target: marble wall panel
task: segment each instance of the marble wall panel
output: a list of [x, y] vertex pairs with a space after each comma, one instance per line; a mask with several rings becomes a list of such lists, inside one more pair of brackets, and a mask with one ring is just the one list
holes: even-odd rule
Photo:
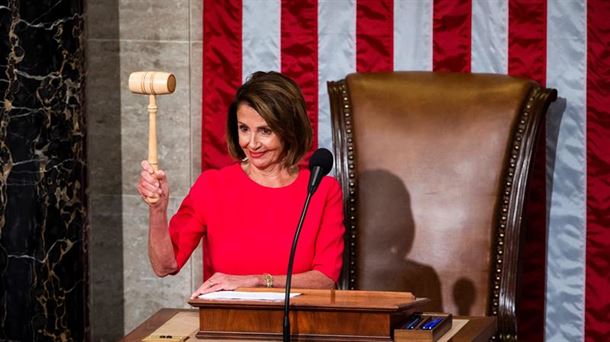
[[[89, 238], [90, 254], [89, 258], [90, 280], [90, 307], [91, 335], [93, 341], [116, 341], [124, 334], [123, 275], [122, 215], [121, 128], [120, 70], [119, 41], [110, 39], [89, 39], [87, 43], [87, 64], [88, 68], [86, 105], [89, 177], [89, 211], [90, 233]], [[97, 14], [90, 14], [88, 18], [95, 18]], [[119, 24], [116, 19], [114, 25]]]
[[[193, 184], [201, 172], [201, 119], [202, 107], [201, 103], [202, 85], [202, 42], [192, 42], [190, 52], [190, 76], [190, 119], [191, 123], [190, 127], [191, 145], [191, 173], [190, 182]], [[191, 258], [192, 270], [192, 285], [193, 291], [199, 287], [203, 280], [203, 272], [202, 249], [198, 248], [193, 254]]]
[[122, 0], [119, 2], [120, 24], [120, 36], [121, 40], [173, 41], [188, 41], [189, 37], [189, 0], [180, 0], [168, 1], [152, 0], [148, 1], [136, 0]]
[[115, 40], [89, 40], [87, 44], [87, 63], [88, 67], [86, 112], [87, 112], [89, 170], [89, 193], [109, 195], [121, 194], [122, 189], [121, 166], [121, 101], [119, 89], [124, 86], [120, 74], [119, 42]]
[[89, 195], [90, 210], [90, 259], [90, 307], [91, 335], [93, 341], [117, 341], [124, 335], [124, 311], [123, 256], [122, 207], [122, 195], [106, 195], [93, 193]]
[[[134, 189], [138, 178], [140, 161], [147, 158], [148, 116], [146, 109], [148, 98], [144, 95], [134, 95], [126, 88], [130, 72], [142, 70], [160, 70], [173, 72], [178, 80], [175, 94], [158, 96], [158, 147], [160, 168], [167, 170], [171, 188], [171, 216], [200, 172], [202, 12], [203, 0], [160, 1], [156, 0], [97, 0], [88, 2], [88, 61], [89, 78], [87, 100], [88, 104], [89, 148], [91, 167], [91, 238], [92, 298], [92, 341], [113, 341], [118, 336], [129, 331], [162, 307], [185, 307], [188, 296], [201, 284], [202, 274], [201, 249], [196, 250], [190, 261], [177, 276], [157, 278], [150, 267], [147, 255], [148, 210]], [[102, 303], [107, 296], [114, 296], [120, 292], [120, 298], [108, 303]], [[116, 306], [122, 310], [122, 315], [109, 307]]]
[[[203, 41], [203, 11], [204, 1], [200, 0], [190, 0], [190, 39], [189, 39], [191, 43]], [[192, 74], [195, 76], [198, 74]], [[198, 75], [201, 76], [201, 74]]]
[[202, 137], [201, 133], [202, 129], [201, 121], [202, 105], [201, 97], [202, 91], [202, 78], [196, 76], [202, 74], [202, 42], [194, 42], [190, 44], [190, 61], [191, 59], [190, 68], [190, 93], [191, 91], [190, 100], [190, 129], [192, 156], [191, 157], [191, 184], [195, 181], [201, 172], [201, 141]]
[[85, 82], [84, 29], [83, 2], [78, 0], [66, 1], [5, 1], [0, 4], [0, 158], [0, 300], [0, 340], [16, 340], [23, 341], [46, 340], [81, 341], [88, 338], [87, 277], [87, 202], [85, 192], [87, 186], [85, 152], [85, 121], [83, 106]]
[[[86, 2], [87, 24], [87, 35], [89, 40], [95, 39], [112, 40], [119, 40], [119, 0], [94, 0]], [[91, 70], [94, 68], [88, 68]]]
[[[191, 275], [191, 266], [188, 262], [177, 275], [160, 278], [155, 275], [149, 263], [147, 246], [148, 236], [148, 211], [147, 206], [139, 196], [124, 195], [123, 200], [123, 213], [131, 212], [131, 214], [123, 216], [123, 243], [125, 247], [124, 252], [124, 275], [125, 327], [126, 331], [130, 331], [157, 311], [164, 307], [189, 307], [187, 303], [189, 297], [192, 292], [190, 283]], [[168, 210], [169, 214], [175, 212], [182, 198], [171, 197]]]

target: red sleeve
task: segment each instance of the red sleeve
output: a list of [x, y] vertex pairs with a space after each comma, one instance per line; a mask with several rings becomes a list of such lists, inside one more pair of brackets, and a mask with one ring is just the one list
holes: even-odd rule
[[192, 187], [180, 206], [177, 212], [171, 219], [169, 225], [169, 232], [173, 246], [175, 256], [178, 266], [179, 271], [190, 257], [192, 253], [198, 245], [206, 231], [206, 216], [207, 200], [212, 195], [210, 185], [209, 175], [206, 171], [198, 179]]
[[316, 242], [315, 253], [313, 263], [313, 269], [321, 272], [338, 283], [341, 271], [343, 261], [344, 239], [343, 208], [341, 188], [335, 178], [325, 177], [329, 184], [328, 190], [324, 205], [321, 222], [321, 225]]

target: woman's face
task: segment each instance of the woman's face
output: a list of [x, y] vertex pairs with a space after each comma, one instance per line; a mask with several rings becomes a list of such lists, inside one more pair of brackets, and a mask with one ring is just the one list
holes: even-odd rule
[[281, 166], [281, 162], [280, 157], [283, 151], [283, 145], [279, 137], [271, 129], [261, 115], [255, 110], [247, 104], [239, 104], [237, 111], [237, 120], [239, 143], [251, 165], [260, 170], [267, 170], [274, 167]]

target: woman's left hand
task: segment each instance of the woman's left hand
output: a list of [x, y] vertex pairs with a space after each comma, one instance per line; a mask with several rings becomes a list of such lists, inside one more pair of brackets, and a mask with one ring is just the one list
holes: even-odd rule
[[202, 294], [224, 290], [233, 290], [240, 287], [257, 287], [261, 281], [257, 275], [231, 275], [217, 272], [208, 279], [191, 295], [191, 300]]

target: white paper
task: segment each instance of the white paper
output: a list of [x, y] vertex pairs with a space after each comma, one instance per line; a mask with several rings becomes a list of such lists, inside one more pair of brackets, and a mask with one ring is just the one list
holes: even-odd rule
[[[281, 292], [253, 292], [231, 291], [219, 291], [200, 295], [199, 294], [199, 298], [203, 299], [214, 300], [251, 300], [274, 301], [283, 301], [285, 297], [285, 293]], [[297, 293], [291, 292], [289, 297], [292, 298], [301, 295], [301, 293]]]

